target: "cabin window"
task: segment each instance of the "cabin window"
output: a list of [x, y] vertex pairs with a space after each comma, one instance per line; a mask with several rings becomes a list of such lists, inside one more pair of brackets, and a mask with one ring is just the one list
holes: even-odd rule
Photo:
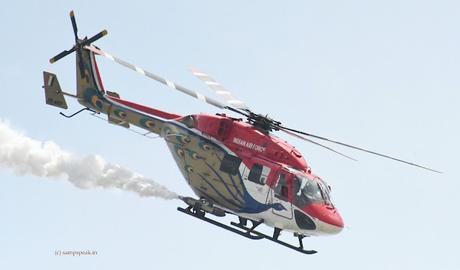
[[259, 164], [255, 163], [252, 167], [249, 174], [248, 179], [249, 180], [256, 183], [261, 184], [260, 181], [260, 176], [261, 178], [263, 166]]
[[232, 155], [226, 154], [221, 163], [220, 170], [224, 172], [228, 173], [232, 175], [236, 175], [238, 173], [239, 167], [241, 163], [241, 159], [238, 157]]
[[277, 183], [274, 189], [275, 195], [278, 198], [282, 199], [287, 200], [288, 196], [288, 188], [286, 180], [286, 175], [281, 173], [279, 176]]
[[268, 167], [261, 165], [257, 163], [254, 163], [248, 176], [248, 180], [249, 180], [258, 184], [262, 184], [262, 185], [266, 183], [267, 179], [271, 169]]

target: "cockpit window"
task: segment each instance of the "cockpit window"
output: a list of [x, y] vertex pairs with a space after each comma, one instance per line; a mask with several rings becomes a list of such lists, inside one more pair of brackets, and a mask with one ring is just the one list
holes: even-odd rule
[[329, 187], [322, 179], [316, 178], [317, 182], [318, 180], [318, 185], [320, 188], [321, 194], [322, 192], [322, 196], [324, 199], [326, 204], [328, 204], [332, 205], [331, 199], [330, 196], [330, 189]]
[[305, 205], [313, 203], [322, 203], [331, 204], [329, 194], [329, 190], [325, 184], [322, 180], [318, 178], [310, 179], [303, 175], [299, 174], [294, 177], [294, 191], [296, 195], [296, 200], [297, 204], [302, 207]]

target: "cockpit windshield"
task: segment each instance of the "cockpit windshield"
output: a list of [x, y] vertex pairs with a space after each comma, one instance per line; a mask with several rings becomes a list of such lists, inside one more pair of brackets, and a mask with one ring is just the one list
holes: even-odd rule
[[301, 174], [296, 174], [294, 180], [294, 186], [296, 194], [296, 202], [302, 207], [305, 205], [313, 203], [324, 203], [329, 205], [333, 205], [330, 200], [329, 189], [325, 182], [318, 177], [310, 179], [305, 175]]

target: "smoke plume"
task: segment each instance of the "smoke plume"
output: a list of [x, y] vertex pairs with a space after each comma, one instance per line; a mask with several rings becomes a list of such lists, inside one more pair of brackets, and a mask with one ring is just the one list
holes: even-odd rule
[[56, 143], [49, 141], [43, 142], [32, 139], [11, 128], [4, 120], [0, 119], [0, 167], [9, 168], [19, 175], [30, 175], [54, 179], [65, 179], [77, 187], [83, 189], [106, 188], [114, 188], [134, 192], [143, 197], [156, 197], [168, 200], [178, 198], [178, 195], [150, 179], [144, 177], [118, 165], [107, 162], [102, 157], [95, 155], [89, 155], [81, 157], [63, 150]]

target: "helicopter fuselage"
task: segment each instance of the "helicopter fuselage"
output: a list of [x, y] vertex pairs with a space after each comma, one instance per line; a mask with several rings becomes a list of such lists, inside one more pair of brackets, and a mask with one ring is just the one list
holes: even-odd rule
[[[313, 175], [301, 153], [286, 142], [280, 139], [255, 128], [239, 119], [234, 119], [222, 114], [218, 115], [199, 114], [187, 116], [164, 123], [161, 135], [165, 139], [172, 154], [182, 174], [196, 195], [207, 200], [229, 212], [254, 220], [261, 220], [270, 226], [307, 235], [332, 234], [338, 233], [343, 227], [343, 222], [338, 212], [329, 199], [310, 200], [303, 196], [306, 201], [301, 202], [298, 194], [302, 184], [298, 176], [303, 176], [315, 185], [319, 178]], [[317, 189], [318, 193], [330, 191]], [[321, 197], [326, 195], [316, 194]]]
[[269, 226], [306, 235], [334, 234], [340, 232], [343, 227], [343, 220], [329, 197], [330, 188], [324, 181], [314, 175], [300, 152], [288, 143], [239, 119], [232, 118], [223, 114], [217, 115], [201, 114], [182, 116], [121, 99], [118, 94], [104, 90], [93, 52], [82, 49], [81, 56], [77, 56], [77, 100], [84, 106], [98, 112], [107, 114], [110, 123], [126, 127], [134, 125], [164, 138], [182, 174], [196, 195], [224, 210], [252, 220], [262, 221]]

